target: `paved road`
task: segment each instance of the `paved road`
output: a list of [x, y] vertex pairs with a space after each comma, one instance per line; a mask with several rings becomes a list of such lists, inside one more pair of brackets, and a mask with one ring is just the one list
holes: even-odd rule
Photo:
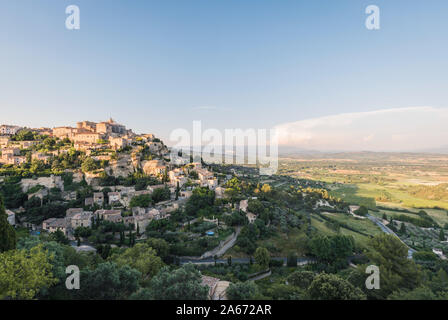
[[396, 237], [404, 244], [408, 247], [408, 258], [411, 259], [412, 259], [413, 253], [416, 252], [415, 250], [411, 248], [399, 238], [397, 234], [395, 234], [392, 230], [382, 223], [382, 222], [379, 218], [369, 215], [367, 215], [368, 219], [369, 219], [380, 227], [382, 231], [388, 234], [392, 235]]
[[247, 280], [254, 281], [255, 281], [263, 279], [270, 276], [272, 273], [271, 269], [270, 271], [269, 269], [268, 271], [251, 278], [250, 278]]
[[241, 227], [237, 226], [236, 229], [235, 233], [231, 240], [228, 241], [223, 247], [219, 249], [210, 256], [214, 256], [215, 255], [219, 257], [225, 254], [235, 243], [241, 231]]
[[[180, 264], [192, 263], [193, 264], [214, 264], [215, 260], [212, 258], [208, 258], [206, 259], [197, 260], [189, 259], [182, 259], [180, 260]], [[298, 258], [297, 260], [297, 264], [300, 265], [304, 265], [314, 261], [314, 259], [310, 258]], [[232, 263], [248, 263], [250, 262], [250, 258], [232, 258]], [[286, 265], [287, 259], [286, 257], [275, 257], [271, 260], [283, 261], [283, 264]], [[217, 259], [216, 262], [219, 263], [227, 263], [227, 259]]]

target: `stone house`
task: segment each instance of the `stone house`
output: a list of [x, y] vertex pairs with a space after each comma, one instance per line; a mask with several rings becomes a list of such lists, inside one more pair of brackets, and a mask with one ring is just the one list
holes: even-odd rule
[[95, 211], [95, 216], [96, 216], [107, 221], [113, 221], [117, 217], [121, 217], [121, 210], [104, 210], [103, 209]]
[[104, 196], [103, 192], [95, 192], [93, 195], [93, 200], [94, 204], [99, 205], [97, 206], [102, 206], [104, 202]]
[[88, 211], [85, 212], [77, 213], [71, 217], [71, 219], [70, 223], [72, 228], [75, 229], [79, 227], [91, 227], [91, 225], [93, 214], [92, 212], [86, 212]]
[[42, 229], [44, 230], [51, 233], [58, 231], [56, 230], [61, 230], [66, 236], [67, 232], [67, 223], [65, 218], [51, 218], [44, 221], [43, 220]]
[[109, 204], [112, 204], [121, 200], [121, 194], [118, 192], [108, 192], [108, 198]]

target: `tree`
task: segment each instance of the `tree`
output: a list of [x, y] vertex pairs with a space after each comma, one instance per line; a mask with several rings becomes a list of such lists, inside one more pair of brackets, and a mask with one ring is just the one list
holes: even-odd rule
[[261, 191], [264, 193], [268, 193], [271, 192], [271, 186], [268, 184], [263, 184], [262, 189], [261, 187]]
[[[369, 290], [368, 294], [373, 298], [384, 299], [393, 292], [400, 289], [407, 290], [411, 290], [419, 286], [421, 280], [419, 268], [412, 260], [408, 259], [408, 249], [399, 239], [392, 235], [382, 234], [371, 239], [369, 245], [371, 249], [367, 254], [368, 258], [371, 260], [371, 264], [378, 266], [380, 270], [381, 280], [381, 286], [379, 290]], [[364, 266], [359, 267], [365, 270]]]
[[227, 297], [231, 300], [249, 300], [254, 299], [258, 294], [258, 290], [259, 292], [257, 285], [252, 281], [246, 281], [248, 282], [231, 283], [227, 290], [226, 291]]
[[445, 237], [443, 229], [441, 229], [439, 235], [439, 241], [445, 241]]
[[359, 206], [361, 207], [353, 212], [357, 215], [364, 216], [366, 216], [368, 213], [368, 209], [364, 206]]
[[297, 256], [294, 252], [290, 252], [287, 258], [287, 266], [290, 267], [297, 267]]
[[404, 222], [402, 222], [400, 227], [400, 231], [398, 231], [402, 234], [406, 234], [406, 227]]
[[393, 293], [387, 299], [394, 300], [437, 300], [437, 296], [432, 292], [430, 288], [426, 287], [418, 287], [411, 291], [405, 291], [401, 290]]
[[178, 200], [180, 193], [180, 187], [179, 180], [176, 185], [175, 196], [175, 200]]
[[254, 254], [254, 257], [256, 262], [261, 268], [266, 269], [269, 265], [270, 260], [271, 260], [269, 252], [266, 248], [260, 247], [258, 248], [257, 248]]
[[87, 157], [83, 162], [81, 166], [81, 168], [83, 172], [89, 172], [93, 171], [97, 169], [97, 164], [96, 166], [95, 160], [90, 157]]
[[438, 260], [438, 256], [434, 253], [431, 251], [418, 251], [413, 254], [413, 260], [418, 261], [425, 261], [427, 262], [432, 261], [434, 262]]
[[56, 283], [56, 279], [52, 275], [52, 265], [48, 256], [47, 251], [43, 250], [42, 245], [39, 245], [28, 250], [10, 250], [0, 254], [0, 299], [33, 299], [40, 290], [45, 287], [49, 287]]
[[169, 200], [170, 198], [170, 192], [169, 188], [165, 187], [163, 188], [159, 188], [154, 190], [151, 196], [154, 204], [162, 201]]
[[199, 210], [208, 208], [214, 205], [215, 197], [215, 191], [211, 190], [206, 187], [201, 187], [199, 188], [195, 188], [191, 197], [187, 201], [185, 208], [186, 214], [190, 216], [195, 216]]
[[140, 288], [139, 290], [132, 294], [129, 298], [129, 300], [152, 300], [152, 293], [150, 288]]
[[157, 238], [148, 238], [146, 241], [149, 247], [153, 248], [161, 259], [165, 259], [168, 257], [170, 248], [168, 243], [166, 240]]
[[35, 139], [35, 136], [33, 132], [29, 130], [25, 129], [22, 129], [24, 130], [20, 130], [14, 137], [14, 140], [19, 141], [31, 141]]
[[436, 275], [432, 279], [429, 285], [432, 291], [437, 294], [439, 293], [446, 292], [446, 288], [448, 287], [448, 275], [446, 271], [441, 268], [440, 268]]
[[50, 241], [54, 241], [59, 243], [68, 245], [70, 242], [68, 238], [66, 237], [62, 231], [58, 229], [50, 234], [49, 239]]
[[3, 199], [0, 195], [0, 253], [6, 251], [14, 249], [16, 245], [16, 234], [14, 229], [9, 223], [7, 214], [6, 214], [3, 202]]
[[150, 286], [153, 298], [157, 300], [206, 300], [208, 293], [208, 287], [202, 285], [201, 275], [199, 271], [195, 269], [194, 265], [190, 264], [186, 264], [180, 268], [175, 270], [165, 267], [151, 280]]
[[115, 263], [108, 262], [99, 264], [97, 268], [93, 270], [86, 269], [81, 272], [80, 281], [81, 279], [79, 294], [80, 299], [110, 300], [121, 299], [126, 299], [139, 288], [138, 283], [141, 276], [140, 272], [128, 266], [119, 267]]
[[43, 161], [41, 160], [32, 160], [30, 168], [30, 172], [34, 174], [38, 174], [40, 172], [45, 169], [45, 165]]
[[282, 283], [273, 283], [268, 287], [265, 294], [275, 300], [302, 300], [304, 296], [305, 295], [303, 290], [297, 287], [292, 286]]
[[313, 272], [309, 271], [296, 271], [291, 274], [287, 277], [288, 284], [299, 287], [303, 289], [307, 289], [315, 278], [315, 274]]
[[331, 274], [322, 273], [316, 276], [309, 287], [308, 292], [311, 298], [317, 300], [361, 300], [365, 299], [365, 296], [360, 289], [356, 288], [352, 284], [336, 275]]
[[248, 202], [248, 207], [247, 209], [248, 211], [258, 215], [258, 214], [262, 214], [264, 211], [264, 207], [261, 201], [257, 199], [250, 199]]
[[133, 268], [137, 270], [141, 273], [142, 277], [142, 281], [146, 282], [150, 280], [154, 275], [156, 275], [163, 266], [164, 265], [161, 259], [156, 255], [156, 251], [147, 244], [139, 243], [134, 246], [134, 247], [126, 249], [123, 253], [119, 253], [111, 255], [111, 261], [115, 262], [119, 266], [123, 266], [128, 265]]
[[151, 195], [147, 194], [143, 194], [141, 195], [135, 196], [131, 199], [130, 203], [130, 207], [132, 208], [137, 207], [149, 207], [152, 202], [152, 198]]
[[324, 236], [320, 235], [312, 238], [309, 242], [309, 248], [312, 254], [321, 262], [329, 265], [333, 264], [334, 265], [340, 264], [341, 266], [345, 264], [347, 257], [351, 255], [354, 249], [354, 240], [352, 236], [339, 235], [331, 236]]

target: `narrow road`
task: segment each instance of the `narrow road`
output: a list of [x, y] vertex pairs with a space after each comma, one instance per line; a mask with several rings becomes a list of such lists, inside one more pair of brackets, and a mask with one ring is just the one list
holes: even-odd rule
[[368, 219], [369, 219], [373, 222], [379, 226], [384, 233], [392, 235], [398, 238], [402, 243], [408, 247], [408, 258], [411, 259], [412, 259], [414, 251], [415, 252], [416, 252], [414, 249], [410, 248], [407, 244], [402, 241], [398, 235], [385, 225], [382, 222], [379, 218], [367, 214]]
[[251, 278], [247, 279], [250, 281], [255, 281], [263, 279], [270, 276], [272, 273], [273, 272], [269, 269], [268, 271]]
[[235, 233], [231, 240], [230, 240], [221, 248], [216, 251], [212, 256], [216, 255], [217, 256], [219, 257], [223, 255], [232, 247], [233, 247], [241, 231], [241, 227], [237, 226], [236, 229]]
[[[189, 263], [196, 264], [214, 264], [215, 260], [212, 258], [208, 258], [199, 260], [187, 259], [182, 259], [180, 260], [180, 264], [185, 264]], [[307, 264], [311, 262], [314, 262], [315, 260], [311, 258], [298, 258], [297, 260], [297, 264], [298, 266]], [[248, 263], [250, 262], [250, 258], [232, 258], [232, 263]], [[271, 260], [283, 261], [283, 265], [286, 265], [287, 259], [286, 257], [275, 257]], [[227, 263], [227, 259], [218, 259], [217, 258], [216, 263]]]

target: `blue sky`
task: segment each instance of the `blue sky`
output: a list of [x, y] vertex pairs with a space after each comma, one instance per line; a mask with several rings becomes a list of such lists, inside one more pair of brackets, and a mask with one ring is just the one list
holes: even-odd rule
[[[64, 0], [3, 0], [0, 5], [0, 122], [32, 126], [53, 126], [71, 124], [81, 120], [103, 120], [111, 117], [139, 132], [153, 132], [165, 138], [176, 128], [190, 129], [193, 120], [202, 120], [205, 128], [269, 128], [285, 123], [340, 114], [419, 106], [442, 108], [448, 106], [448, 40], [448, 1], [312, 0], [177, 0], [142, 1]], [[81, 30], [71, 32], [65, 28], [65, 7], [71, 4], [79, 5], [81, 13]], [[365, 8], [372, 3], [381, 8], [381, 30], [371, 32], [365, 28]]]

